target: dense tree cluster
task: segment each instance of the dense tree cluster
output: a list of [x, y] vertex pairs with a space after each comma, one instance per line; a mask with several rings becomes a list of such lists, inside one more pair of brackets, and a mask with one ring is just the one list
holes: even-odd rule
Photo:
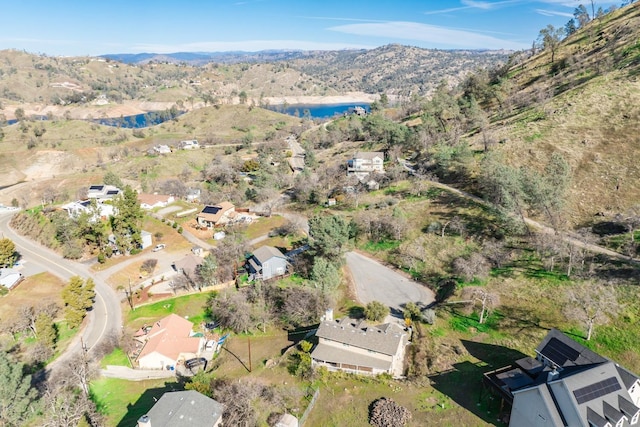
[[73, 276], [69, 283], [62, 291], [62, 298], [65, 304], [64, 311], [65, 318], [69, 328], [73, 329], [79, 326], [86, 315], [87, 310], [92, 307], [95, 296], [95, 284], [91, 278], [84, 280], [78, 276]]
[[317, 289], [306, 287], [295, 287], [281, 288], [272, 284], [263, 284], [237, 291], [227, 291], [210, 299], [208, 303], [208, 308], [214, 318], [220, 322], [221, 326], [231, 329], [238, 333], [244, 333], [262, 328], [275, 322], [289, 327], [305, 326], [317, 322], [329, 305], [328, 297]]

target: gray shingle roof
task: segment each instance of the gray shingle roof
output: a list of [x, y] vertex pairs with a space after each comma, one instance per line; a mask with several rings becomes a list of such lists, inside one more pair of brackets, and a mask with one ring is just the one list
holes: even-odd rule
[[388, 355], [395, 355], [398, 347], [406, 332], [396, 325], [386, 324], [376, 327], [370, 326], [366, 326], [363, 321], [347, 318], [341, 320], [327, 321], [321, 323], [316, 333], [318, 337], [360, 348]]
[[360, 354], [349, 351], [347, 348], [341, 349], [320, 343], [316, 346], [311, 355], [313, 359], [321, 361], [334, 363], [354, 365], [361, 367], [369, 367], [387, 371], [391, 369], [392, 362], [390, 360], [386, 361], [379, 358]]
[[220, 403], [200, 393], [193, 390], [170, 392], [164, 394], [147, 414], [151, 423], [152, 427], [172, 427], [213, 426], [222, 416], [224, 406]]
[[263, 264], [271, 258], [276, 257], [286, 259], [285, 255], [276, 248], [274, 247], [265, 245], [255, 250], [253, 253], [254, 258], [261, 264]]

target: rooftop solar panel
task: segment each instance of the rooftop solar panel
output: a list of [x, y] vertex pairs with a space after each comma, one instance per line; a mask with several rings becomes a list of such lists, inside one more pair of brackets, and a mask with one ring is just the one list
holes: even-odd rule
[[203, 210], [202, 212], [205, 213], [209, 214], [213, 214], [213, 215], [217, 214], [220, 209], [221, 211], [221, 208], [217, 206], [206, 206]]
[[100, 185], [93, 185], [88, 188], [91, 190], [100, 191], [102, 190], [104, 186]]
[[107, 195], [116, 195], [120, 192], [117, 190], [108, 190], [107, 193]]
[[606, 379], [581, 388], [573, 391], [574, 396], [578, 404], [582, 404], [621, 389], [621, 387], [616, 377], [611, 377]]
[[548, 343], [544, 347], [541, 352], [541, 354], [549, 359], [559, 366], [564, 366], [567, 361], [575, 362], [581, 353], [555, 337], [550, 339]]

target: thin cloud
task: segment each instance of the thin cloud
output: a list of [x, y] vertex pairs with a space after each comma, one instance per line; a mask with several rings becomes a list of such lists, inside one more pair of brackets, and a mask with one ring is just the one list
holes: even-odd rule
[[435, 47], [478, 49], [510, 49], [517, 50], [527, 48], [528, 44], [510, 40], [504, 40], [477, 32], [448, 28], [413, 22], [396, 21], [396, 22], [359, 24], [345, 25], [327, 28], [332, 31], [362, 36], [381, 37], [394, 38], [392, 39], [417, 41], [431, 44]]
[[324, 16], [297, 16], [297, 18], [305, 19], [318, 20], [330, 20], [335, 21], [358, 22], [385, 22], [387, 21], [379, 20], [366, 19], [356, 18], [332, 17]]
[[474, 9], [487, 10], [497, 9], [505, 6], [513, 4], [522, 3], [524, 0], [506, 0], [494, 2], [473, 0], [461, 0], [462, 6], [431, 11], [422, 12], [426, 15], [444, 14], [457, 11]]
[[566, 12], [554, 11], [543, 9], [535, 9], [536, 12], [544, 16], [550, 16], [548, 17], [554, 16], [558, 16], [572, 18], [574, 17], [574, 15], [570, 13]]

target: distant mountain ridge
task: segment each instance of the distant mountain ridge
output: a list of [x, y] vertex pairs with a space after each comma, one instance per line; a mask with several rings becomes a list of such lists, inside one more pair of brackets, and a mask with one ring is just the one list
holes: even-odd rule
[[211, 62], [228, 63], [251, 62], [249, 63], [262, 62], [271, 62], [296, 59], [304, 57], [308, 55], [309, 51], [293, 50], [266, 50], [257, 52], [237, 51], [211, 52], [186, 52], [164, 53], [145, 53], [131, 54], [121, 53], [100, 55], [100, 57], [121, 62], [128, 64], [143, 64], [153, 62], [180, 63], [186, 63], [192, 65], [202, 65]]

